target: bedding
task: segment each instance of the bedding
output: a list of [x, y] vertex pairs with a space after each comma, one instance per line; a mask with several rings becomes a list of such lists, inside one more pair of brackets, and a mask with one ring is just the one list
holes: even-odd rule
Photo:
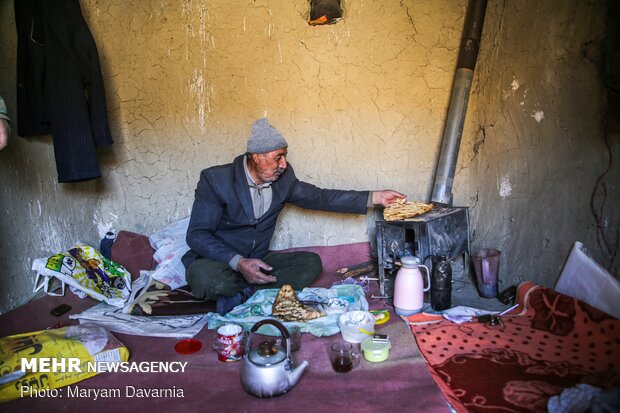
[[620, 387], [620, 358], [617, 353], [620, 346], [620, 321], [590, 305], [546, 287], [527, 282], [519, 285], [516, 302], [520, 306], [501, 318], [501, 324], [471, 322], [456, 324], [435, 315], [418, 314], [406, 317], [422, 354], [427, 361], [433, 377], [457, 412], [486, 412], [490, 411], [517, 412], [546, 411], [548, 398], [583, 382], [601, 388]]

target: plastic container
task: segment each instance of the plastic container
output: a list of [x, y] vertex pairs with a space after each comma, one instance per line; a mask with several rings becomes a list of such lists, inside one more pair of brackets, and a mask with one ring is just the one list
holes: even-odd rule
[[361, 345], [361, 349], [363, 353], [365, 359], [370, 362], [382, 362], [388, 359], [391, 346], [391, 343], [388, 341], [375, 341], [372, 337], [368, 337], [363, 341]]
[[339, 317], [338, 324], [340, 328], [343, 339], [351, 343], [360, 343], [370, 336], [374, 333], [375, 317], [370, 313], [366, 311], [350, 311], [345, 313], [344, 313]]

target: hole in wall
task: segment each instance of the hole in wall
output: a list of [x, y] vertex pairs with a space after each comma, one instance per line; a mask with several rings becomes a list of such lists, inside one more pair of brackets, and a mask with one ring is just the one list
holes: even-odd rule
[[341, 0], [309, 0], [310, 7], [309, 20], [309, 25], [317, 25], [334, 24], [342, 19], [343, 10], [342, 9]]

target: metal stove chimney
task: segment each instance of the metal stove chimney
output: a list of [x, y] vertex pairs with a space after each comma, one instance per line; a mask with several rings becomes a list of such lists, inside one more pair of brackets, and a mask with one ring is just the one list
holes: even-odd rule
[[436, 171], [431, 202], [443, 206], [452, 206], [452, 188], [467, 107], [472, 81], [474, 68], [476, 63], [487, 4], [487, 0], [469, 0], [466, 15], [452, 91], [443, 137], [442, 145]]

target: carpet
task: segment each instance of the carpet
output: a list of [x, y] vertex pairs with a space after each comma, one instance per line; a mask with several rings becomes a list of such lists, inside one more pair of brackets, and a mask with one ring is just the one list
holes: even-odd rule
[[[293, 354], [295, 366], [308, 359], [310, 364], [295, 387], [284, 395], [271, 399], [260, 399], [250, 395], [243, 390], [240, 383], [241, 362], [225, 363], [218, 361], [213, 345], [216, 341], [215, 330], [204, 329], [194, 337], [203, 344], [199, 352], [188, 355], [175, 352], [176, 339], [113, 334], [130, 350], [130, 362], [187, 362], [187, 369], [181, 373], [104, 373], [80, 382], [78, 387], [88, 395], [84, 397], [69, 396], [66, 390], [58, 397], [35, 397], [19, 399], [0, 405], [0, 411], [33, 412], [86, 411], [90, 413], [107, 412], [217, 411], [254, 412], [362, 412], [395, 411], [449, 412], [449, 407], [439, 388], [434, 382], [406, 324], [392, 314], [391, 320], [377, 327], [377, 333], [389, 334], [392, 345], [389, 359], [381, 363], [372, 363], [362, 359], [358, 367], [346, 374], [334, 372], [328, 359], [328, 349], [333, 342], [342, 339], [340, 334], [321, 338], [302, 333], [301, 349]], [[91, 298], [79, 299], [68, 291], [64, 297], [46, 296], [0, 316], [0, 337], [53, 327], [68, 323], [68, 315], [81, 312], [97, 303]], [[334, 270], [367, 261], [370, 248], [368, 242], [335, 246], [310, 247], [302, 249], [317, 252], [323, 260], [323, 272], [313, 286], [327, 287], [341, 278]], [[124, 237], [113, 247], [124, 252], [128, 261], [113, 252], [113, 256], [134, 274], [152, 265], [148, 243], [143, 237], [136, 237], [130, 242]], [[136, 391], [126, 389], [142, 389], [146, 391], [175, 389], [174, 395], [139, 397]], [[70, 312], [59, 317], [50, 314], [50, 310], [62, 302], [73, 306]], [[120, 390], [121, 397], [95, 398], [94, 393], [103, 389]], [[385, 308], [383, 301], [368, 299], [372, 308]], [[146, 253], [136, 255], [134, 245], [137, 240]], [[377, 293], [378, 285], [374, 282], [366, 297]]]

